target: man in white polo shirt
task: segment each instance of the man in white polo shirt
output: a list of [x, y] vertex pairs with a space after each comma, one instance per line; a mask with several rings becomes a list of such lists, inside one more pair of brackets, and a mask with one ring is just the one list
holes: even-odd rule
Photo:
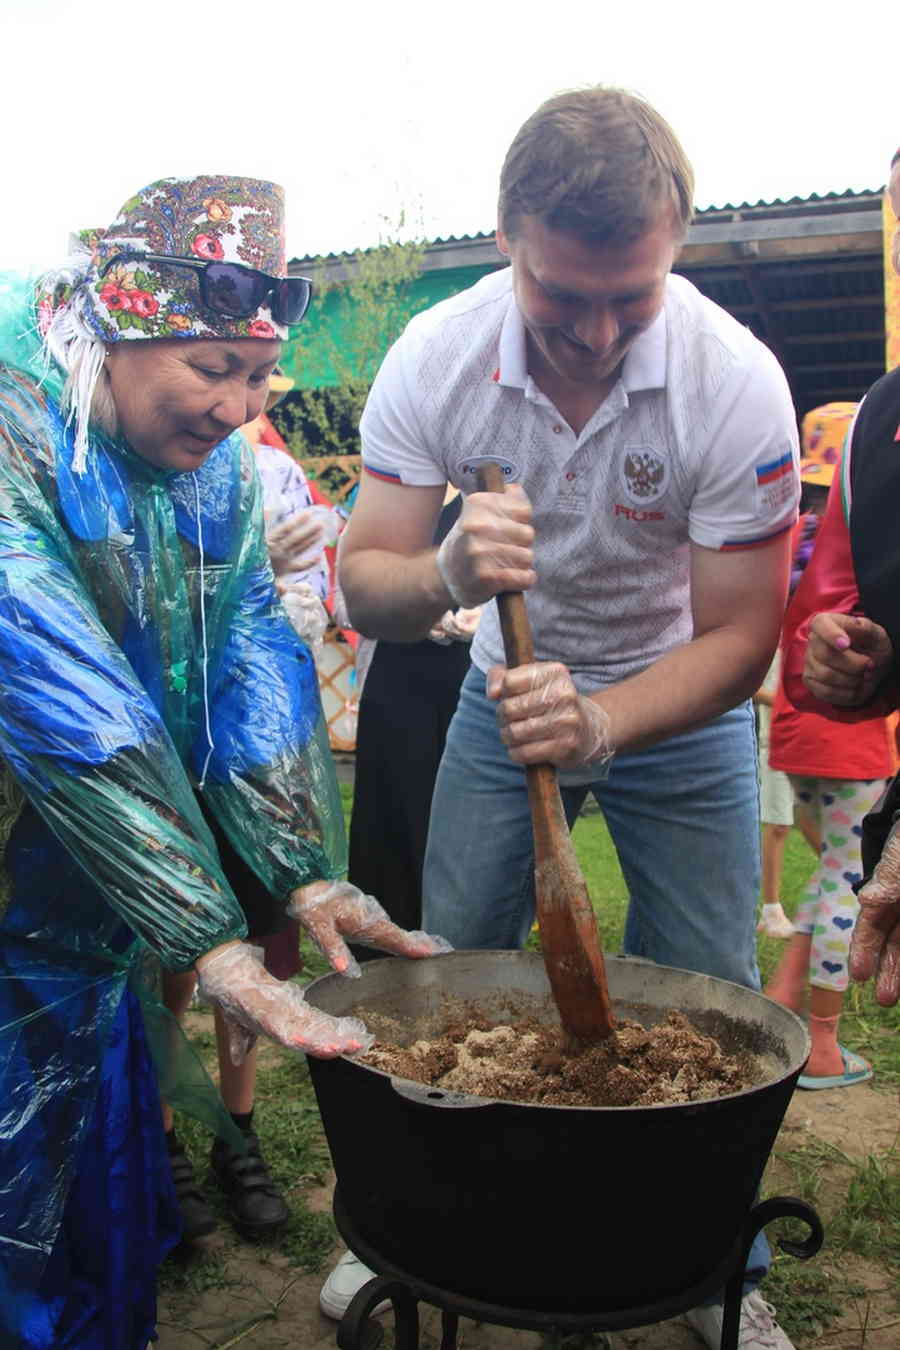
[[[355, 627], [392, 640], [418, 639], [448, 606], [485, 604], [500, 591], [524, 589], [535, 640], [535, 664], [506, 672], [495, 604], [485, 609], [433, 799], [425, 877], [426, 925], [460, 947], [510, 948], [523, 943], [533, 917], [533, 867], [524, 764], [549, 761], [559, 767], [570, 820], [591, 791], [604, 811], [630, 891], [625, 952], [759, 987], [753, 927], [758, 891], [758, 807], [753, 716], [748, 700], [765, 676], [780, 630], [798, 492], [796, 423], [784, 375], [768, 349], [671, 269], [692, 214], [692, 171], [671, 129], [650, 106], [617, 89], [594, 88], [562, 95], [541, 106], [517, 134], [502, 169], [497, 240], [512, 265], [415, 318], [384, 360], [360, 426], [366, 475], [342, 547], [342, 585]], [[742, 1345], [783, 1350], [789, 1343], [757, 1291], [743, 1300]], [[428, 545], [448, 479], [467, 495], [460, 520], [437, 552]], [[502, 465], [508, 486], [503, 497], [477, 491], [476, 470], [488, 460]], [[712, 1346], [719, 1344], [720, 1310], [699, 1309], [690, 1317]], [[757, 1279], [767, 1264], [763, 1241], [750, 1258]]]

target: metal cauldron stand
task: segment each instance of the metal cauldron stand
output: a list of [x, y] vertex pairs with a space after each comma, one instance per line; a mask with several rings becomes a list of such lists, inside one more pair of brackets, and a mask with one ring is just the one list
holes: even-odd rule
[[800, 1259], [809, 1259], [820, 1250], [824, 1234], [817, 1212], [804, 1202], [793, 1197], [775, 1197], [755, 1204], [747, 1215], [740, 1238], [725, 1260], [700, 1282], [674, 1296], [635, 1307], [592, 1313], [545, 1312], [500, 1306], [469, 1299], [429, 1283], [391, 1264], [356, 1232], [336, 1188], [334, 1200], [334, 1219], [347, 1246], [367, 1265], [380, 1273], [356, 1293], [337, 1330], [337, 1344], [341, 1350], [376, 1350], [382, 1339], [382, 1329], [371, 1315], [379, 1304], [389, 1299], [394, 1315], [394, 1350], [420, 1350], [418, 1302], [428, 1303], [442, 1311], [442, 1334], [440, 1350], [456, 1350], [459, 1317], [511, 1328], [559, 1334], [612, 1331], [648, 1325], [669, 1319], [699, 1305], [720, 1289], [724, 1289], [724, 1314], [720, 1350], [737, 1350], [744, 1271], [755, 1236], [774, 1219], [791, 1218], [803, 1221], [810, 1231], [803, 1241], [780, 1239], [780, 1248]]

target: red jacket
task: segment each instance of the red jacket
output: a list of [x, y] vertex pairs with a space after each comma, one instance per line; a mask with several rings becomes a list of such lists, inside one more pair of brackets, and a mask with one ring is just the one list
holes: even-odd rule
[[816, 699], [801, 681], [811, 619], [819, 612], [861, 612], [838, 470], [835, 475], [811, 558], [786, 611], [781, 640], [782, 676], [772, 710], [769, 756], [770, 767], [797, 775], [848, 780], [890, 778], [899, 767], [895, 735], [898, 718], [885, 699], [877, 699], [860, 708], [839, 708]]

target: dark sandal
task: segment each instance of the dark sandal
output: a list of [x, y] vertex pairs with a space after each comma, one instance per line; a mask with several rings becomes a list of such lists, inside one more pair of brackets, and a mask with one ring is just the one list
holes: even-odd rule
[[250, 1237], [272, 1237], [283, 1228], [289, 1219], [290, 1211], [261, 1154], [259, 1139], [253, 1130], [245, 1133], [248, 1147], [244, 1154], [234, 1150], [225, 1142], [218, 1139], [214, 1142], [210, 1158], [212, 1169], [218, 1183], [229, 1198], [229, 1212], [235, 1226], [242, 1235]]
[[216, 1217], [198, 1185], [192, 1165], [180, 1143], [176, 1143], [169, 1151], [169, 1161], [176, 1197], [182, 1220], [182, 1238], [188, 1242], [211, 1233], [217, 1225]]

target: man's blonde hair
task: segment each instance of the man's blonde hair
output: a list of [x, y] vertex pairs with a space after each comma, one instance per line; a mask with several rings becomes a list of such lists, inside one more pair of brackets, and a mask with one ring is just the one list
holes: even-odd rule
[[693, 214], [694, 171], [671, 127], [645, 100], [616, 87], [596, 86], [562, 93], [546, 101], [520, 128], [506, 155], [500, 178], [499, 223], [505, 234], [514, 238], [522, 216], [536, 216], [547, 226], [571, 233], [586, 243], [632, 242], [656, 224], [666, 207], [671, 207], [679, 236], [683, 237]]

